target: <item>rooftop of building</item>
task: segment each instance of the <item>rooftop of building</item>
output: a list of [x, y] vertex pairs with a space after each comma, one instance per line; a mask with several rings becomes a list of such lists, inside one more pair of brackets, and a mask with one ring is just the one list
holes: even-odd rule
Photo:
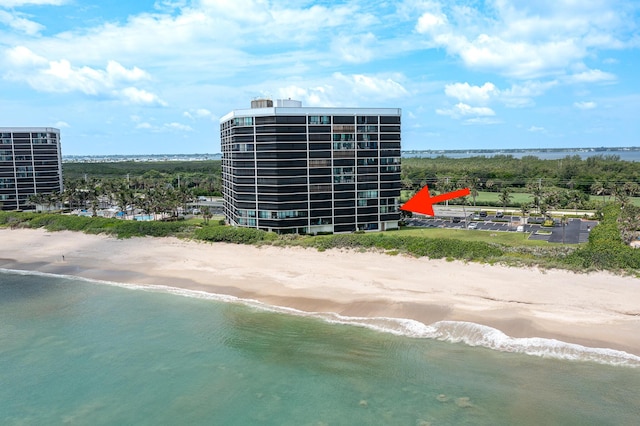
[[13, 133], [26, 132], [51, 132], [60, 133], [60, 129], [51, 127], [0, 127], [0, 132], [9, 132]]
[[303, 107], [301, 101], [289, 99], [277, 99], [274, 107], [274, 102], [270, 99], [255, 99], [251, 101], [251, 108], [234, 110], [220, 118], [220, 124], [236, 117], [251, 117], [262, 116], [285, 115], [388, 115], [396, 116], [401, 114], [401, 108], [370, 108], [348, 107]]

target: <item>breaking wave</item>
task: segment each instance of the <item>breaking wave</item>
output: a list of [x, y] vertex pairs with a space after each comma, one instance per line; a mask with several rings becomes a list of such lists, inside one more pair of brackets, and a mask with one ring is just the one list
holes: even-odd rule
[[0, 272], [24, 275], [33, 275], [55, 277], [114, 286], [128, 289], [166, 293], [186, 297], [241, 304], [262, 310], [318, 319], [334, 324], [352, 325], [401, 336], [431, 339], [453, 343], [461, 343], [474, 347], [482, 347], [498, 351], [565, 360], [594, 362], [601, 364], [640, 368], [640, 356], [609, 348], [594, 348], [547, 338], [534, 337], [524, 338], [511, 337], [497, 329], [476, 323], [460, 321], [440, 321], [429, 325], [409, 319], [382, 317], [349, 317], [334, 313], [312, 312], [301, 311], [293, 308], [270, 305], [251, 299], [245, 299], [232, 296], [160, 285], [134, 284], [91, 279], [74, 276], [0, 268]]

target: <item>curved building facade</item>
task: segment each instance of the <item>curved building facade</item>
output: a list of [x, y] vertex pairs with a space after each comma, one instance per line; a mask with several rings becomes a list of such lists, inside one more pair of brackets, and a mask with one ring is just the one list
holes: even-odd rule
[[60, 129], [44, 127], [24, 127], [10, 128], [0, 127], [0, 209], [5, 210], [20, 210], [33, 207], [28, 198], [34, 194], [48, 194], [63, 191], [60, 134]]
[[303, 233], [308, 234], [365, 231], [380, 231], [397, 228], [399, 219], [401, 127], [401, 110], [394, 108], [316, 108], [302, 107], [300, 101], [278, 100], [274, 103], [252, 101], [253, 108], [233, 111], [220, 119], [224, 208], [226, 219], [231, 225], [256, 228], [281, 233]]

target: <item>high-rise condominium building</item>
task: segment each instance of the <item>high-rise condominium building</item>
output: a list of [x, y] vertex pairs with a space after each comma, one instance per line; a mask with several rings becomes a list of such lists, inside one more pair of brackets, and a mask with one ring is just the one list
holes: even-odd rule
[[28, 198], [34, 194], [49, 194], [55, 192], [61, 192], [63, 188], [61, 150], [59, 129], [40, 127], [26, 127], [10, 128], [0, 127], [0, 206], [2, 210], [19, 210], [33, 207]]
[[282, 233], [325, 233], [352, 232], [357, 230], [379, 231], [397, 228], [399, 219], [401, 128], [401, 110], [394, 108], [325, 108], [303, 107], [299, 101], [287, 100], [260, 100], [252, 100], [250, 109], [234, 110], [220, 119], [224, 208], [226, 220], [232, 225], [257, 228]]

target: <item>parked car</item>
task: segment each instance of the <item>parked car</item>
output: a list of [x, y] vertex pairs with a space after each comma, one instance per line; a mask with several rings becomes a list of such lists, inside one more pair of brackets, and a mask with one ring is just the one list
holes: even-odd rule
[[475, 222], [473, 222], [468, 225], [468, 229], [477, 229], [478, 224]]
[[504, 213], [501, 211], [497, 211], [495, 215], [496, 218], [502, 218], [504, 217]]
[[479, 216], [483, 218], [486, 217], [487, 217], [487, 212], [485, 211], [481, 211], [479, 214]]

